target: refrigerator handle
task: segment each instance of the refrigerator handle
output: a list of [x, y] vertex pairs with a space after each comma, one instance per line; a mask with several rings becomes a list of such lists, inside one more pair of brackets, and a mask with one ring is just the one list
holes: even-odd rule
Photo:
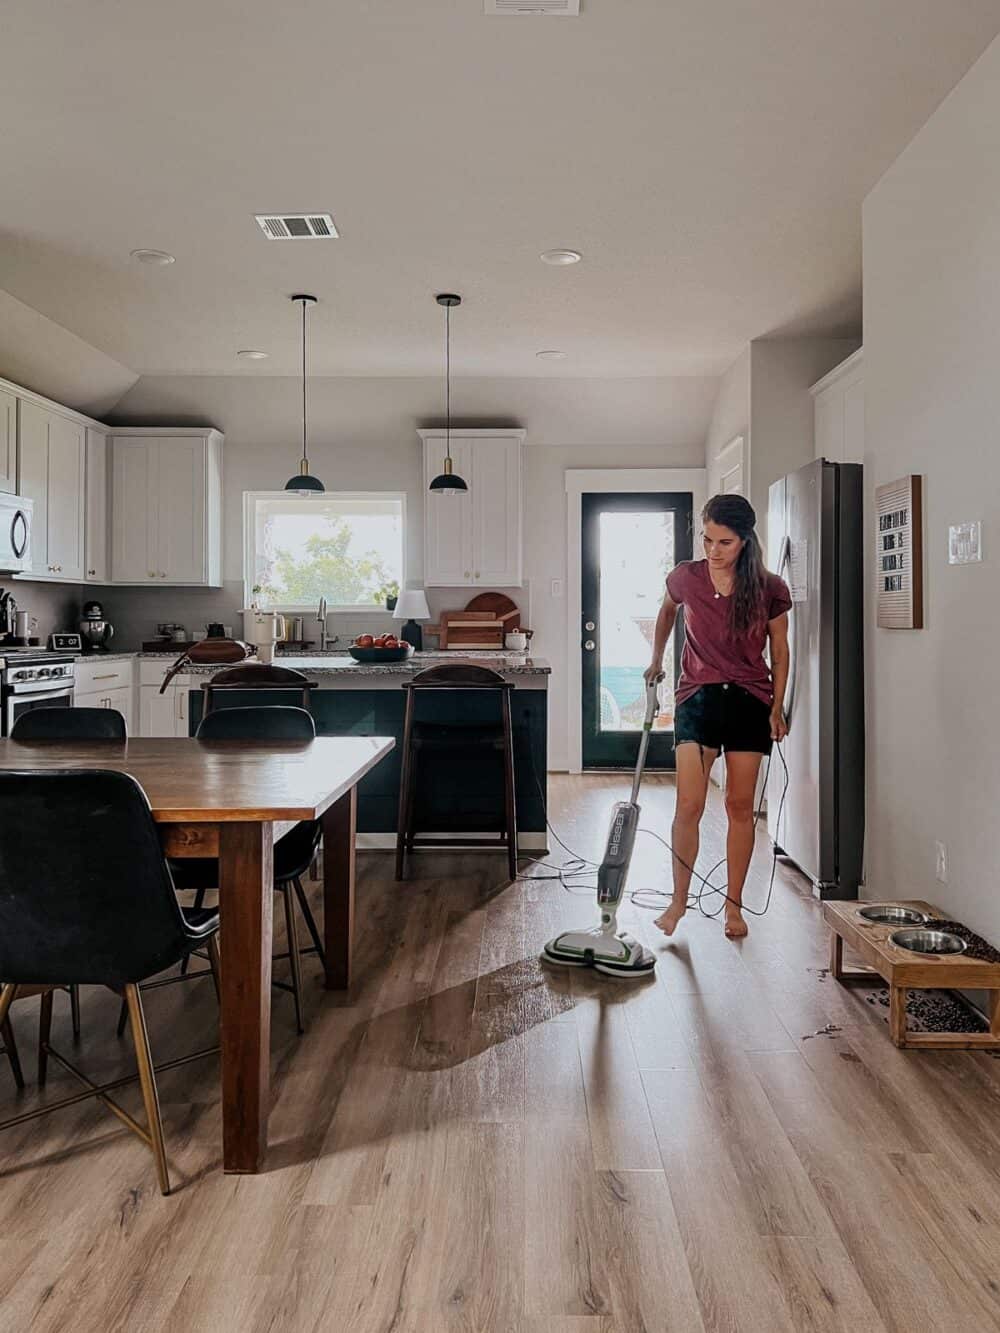
[[[789, 611], [789, 631], [788, 635], [789, 653], [789, 670], [783, 710], [786, 723], [790, 728], [794, 709], [796, 666], [797, 656], [794, 645], [794, 602]], [[777, 574], [786, 582], [791, 593], [791, 538], [786, 534], [781, 543]]]

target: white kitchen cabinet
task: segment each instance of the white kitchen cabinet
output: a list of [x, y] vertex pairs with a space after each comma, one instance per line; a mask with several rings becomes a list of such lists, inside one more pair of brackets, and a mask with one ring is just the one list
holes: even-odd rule
[[223, 436], [215, 430], [148, 430], [139, 428], [112, 432], [112, 548], [111, 579], [112, 583], [167, 585], [215, 586], [221, 585], [221, 465]]
[[455, 472], [468, 482], [468, 494], [436, 495], [426, 491], [431, 479], [442, 471], [447, 446], [444, 430], [420, 430], [424, 446], [425, 516], [424, 582], [426, 586], [516, 587], [522, 584], [522, 451], [524, 430], [452, 430], [451, 449]]
[[104, 432], [94, 429], [86, 429], [86, 484], [84, 541], [85, 555], [85, 581], [104, 583], [108, 582], [108, 437]]
[[15, 394], [5, 389], [0, 389], [0, 492], [17, 493], [17, 398]]
[[188, 696], [191, 689], [199, 687], [201, 677], [182, 674], [174, 677], [164, 692], [160, 694], [160, 684], [175, 658], [166, 655], [161, 659], [139, 659], [139, 734], [145, 737], [188, 737], [189, 730]]
[[86, 429], [80, 421], [53, 412], [33, 401], [21, 399], [18, 416], [18, 492], [34, 502], [32, 529], [32, 571], [17, 577], [62, 581], [79, 581], [83, 579], [84, 563]]
[[864, 463], [864, 381], [863, 350], [859, 349], [811, 388], [814, 399], [815, 443], [814, 457], [836, 462]]
[[123, 714], [129, 735], [136, 735], [135, 677], [134, 658], [108, 660], [98, 654], [82, 661], [77, 661], [74, 668], [74, 706], [81, 707], [115, 709]]

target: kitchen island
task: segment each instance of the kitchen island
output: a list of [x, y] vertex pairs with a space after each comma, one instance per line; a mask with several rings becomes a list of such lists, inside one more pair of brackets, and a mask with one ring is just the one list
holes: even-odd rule
[[[444, 662], [471, 661], [496, 670], [515, 685], [511, 700], [514, 735], [515, 788], [520, 848], [541, 851], [547, 847], [545, 795], [547, 764], [547, 684], [551, 668], [546, 660], [520, 653], [418, 652], [407, 661], [383, 664], [357, 663], [348, 654], [277, 655], [274, 663], [302, 671], [319, 686], [312, 691], [310, 706], [319, 736], [393, 736], [397, 746], [379, 766], [361, 780], [358, 787], [358, 840], [361, 847], [391, 847], [395, 843], [400, 783], [405, 694], [400, 685], [426, 667]], [[498, 755], [472, 751], [435, 759], [430, 781], [418, 783], [417, 827], [427, 833], [494, 836], [504, 809]], [[464, 723], [496, 716], [496, 697], [470, 692], [421, 698], [421, 717], [445, 722], [460, 706]], [[275, 691], [228, 691], [223, 706], [250, 706], [275, 702]], [[194, 734], [203, 712], [203, 692], [189, 687], [187, 715], [190, 734]], [[183, 674], [191, 687], [197, 679], [213, 676], [220, 668], [187, 666]], [[301, 692], [289, 690], [287, 702], [301, 707]]]

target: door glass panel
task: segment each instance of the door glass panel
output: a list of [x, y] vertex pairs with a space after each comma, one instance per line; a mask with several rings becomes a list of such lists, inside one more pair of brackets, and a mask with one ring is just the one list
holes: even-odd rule
[[[665, 578], [674, 565], [675, 536], [673, 511], [604, 511], [599, 514], [599, 591], [600, 660], [599, 679], [600, 706], [599, 725], [601, 732], [640, 731], [645, 711], [645, 688], [642, 674], [650, 662], [656, 617], [663, 598]], [[663, 660], [667, 674], [660, 688], [661, 711], [654, 725], [657, 729], [672, 729], [674, 709], [673, 648], [672, 637]]]

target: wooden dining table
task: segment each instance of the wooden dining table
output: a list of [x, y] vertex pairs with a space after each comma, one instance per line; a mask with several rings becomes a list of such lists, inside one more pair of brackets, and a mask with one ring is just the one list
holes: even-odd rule
[[0, 740], [0, 769], [109, 769], [130, 774], [143, 787], [160, 830], [164, 853], [171, 858], [210, 857], [219, 859], [220, 977], [220, 1032], [224, 1171], [253, 1174], [261, 1169], [266, 1152], [270, 1091], [270, 1031], [273, 895], [273, 842], [298, 821], [319, 819], [323, 830], [324, 939], [327, 989], [346, 989], [350, 984], [355, 901], [355, 844], [357, 783], [394, 748], [393, 737], [325, 737], [303, 742], [133, 738], [124, 743], [112, 741], [69, 742]]

